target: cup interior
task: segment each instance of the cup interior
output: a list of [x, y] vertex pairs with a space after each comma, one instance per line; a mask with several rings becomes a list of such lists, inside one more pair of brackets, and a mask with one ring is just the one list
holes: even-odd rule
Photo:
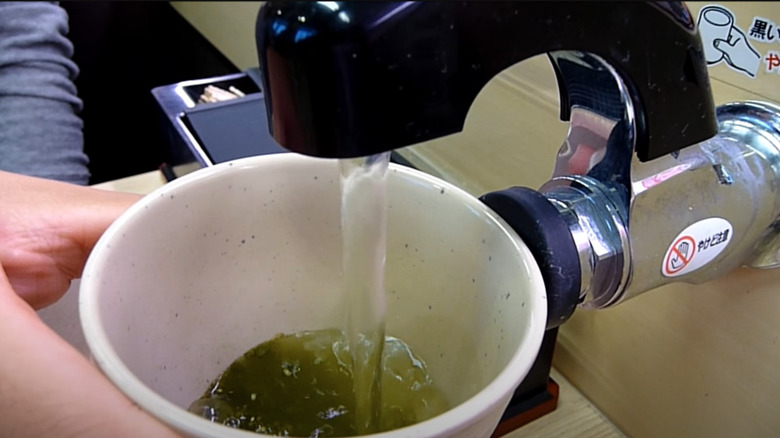
[[707, 9], [703, 14], [705, 20], [708, 23], [715, 26], [730, 26], [732, 19], [730, 15], [729, 15], [721, 9]]
[[[203, 169], [171, 182], [135, 204], [106, 231], [89, 257], [81, 282], [80, 310], [83, 327], [92, 356], [107, 376], [137, 404], [181, 432], [198, 437], [255, 437], [263, 435], [230, 429], [189, 414], [186, 409], [231, 362], [252, 347], [279, 334], [344, 326], [346, 321], [341, 274], [340, 177], [337, 161], [280, 154], [238, 160]], [[435, 418], [383, 436], [457, 436], [481, 428], [486, 436], [495, 426], [512, 393], [533, 363], [542, 339], [546, 315], [545, 293], [541, 276], [531, 254], [516, 234], [497, 216], [476, 199], [456, 187], [421, 172], [391, 164], [388, 177], [387, 334], [404, 339], [427, 364], [434, 381], [455, 408]]]

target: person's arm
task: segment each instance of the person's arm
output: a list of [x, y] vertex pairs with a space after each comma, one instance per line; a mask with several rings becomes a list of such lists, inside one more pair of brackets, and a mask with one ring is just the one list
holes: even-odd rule
[[66, 12], [54, 2], [0, 2], [0, 169], [19, 173], [86, 185], [89, 179], [88, 159], [84, 152], [82, 121], [79, 115], [82, 105], [73, 82], [79, 71], [71, 59], [74, 47], [67, 38], [68, 20]]
[[71, 437], [75, 438], [134, 437], [174, 438], [176, 434], [132, 403], [80, 353], [46, 325], [33, 309], [55, 301], [67, 290], [70, 280], [79, 277], [91, 249], [108, 226], [131, 205], [139, 199], [139, 195], [119, 193], [0, 171], [0, 353], [0, 434], [3, 438], [20, 437]]
[[139, 437], [174, 438], [178, 435], [135, 405], [104, 377], [90, 362], [43, 323], [29, 306], [14, 293], [0, 268], [0, 350], [2, 354], [0, 365], [0, 433], [4, 438], [52, 437], [61, 438], [135, 438]]

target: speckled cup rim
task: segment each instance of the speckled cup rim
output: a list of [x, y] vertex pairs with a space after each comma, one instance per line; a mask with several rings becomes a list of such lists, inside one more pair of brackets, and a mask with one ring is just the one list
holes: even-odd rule
[[[299, 160], [317, 160], [290, 153], [244, 158], [197, 170], [165, 185], [135, 203], [109, 227], [96, 244], [85, 266], [80, 288], [79, 311], [83, 330], [92, 358], [104, 374], [131, 400], [156, 418], [178, 431], [196, 437], [255, 438], [272, 436], [227, 427], [201, 418], [167, 400], [140, 381], [124, 364], [110, 342], [100, 317], [99, 306], [100, 285], [91, 279], [90, 273], [95, 270], [111, 241], [121, 236], [122, 231], [140, 211], [157, 205], [164, 198], [161, 194], [174, 190], [181, 190], [196, 181], [214, 179], [239, 169], [284, 165]], [[402, 166], [391, 165], [399, 173], [411, 176], [425, 184], [443, 187], [473, 208], [484, 212], [496, 221], [505, 235], [517, 249], [521, 263], [528, 268], [530, 292], [526, 302], [530, 307], [530, 318], [524, 338], [504, 369], [486, 386], [476, 394], [448, 411], [428, 420], [403, 428], [367, 436], [379, 438], [426, 437], [437, 436], [448, 437], [456, 434], [505, 403], [531, 368], [542, 342], [546, 320], [546, 295], [541, 274], [528, 248], [506, 222], [476, 198], [456, 186], [425, 173]]]

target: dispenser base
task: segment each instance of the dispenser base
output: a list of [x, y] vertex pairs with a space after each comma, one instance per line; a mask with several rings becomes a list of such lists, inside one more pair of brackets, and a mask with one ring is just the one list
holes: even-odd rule
[[497, 438], [505, 435], [555, 410], [557, 407], [559, 395], [559, 385], [550, 377], [545, 390], [529, 398], [513, 398], [510, 402], [500, 422], [491, 436], [491, 438]]

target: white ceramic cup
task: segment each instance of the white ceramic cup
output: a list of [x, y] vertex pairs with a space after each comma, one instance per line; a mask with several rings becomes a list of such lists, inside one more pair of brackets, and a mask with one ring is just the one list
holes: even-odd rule
[[[248, 158], [204, 168], [169, 183], [138, 202], [110, 226], [90, 254], [80, 285], [80, 316], [92, 357], [107, 377], [134, 402], [187, 437], [256, 438], [261, 435], [212, 423], [185, 411], [215, 377], [246, 350], [278, 334], [343, 326], [345, 311], [341, 304], [340, 180], [337, 161], [311, 158], [290, 153]], [[391, 164], [388, 177], [387, 334], [404, 339], [427, 363], [433, 380], [455, 407], [437, 417], [405, 428], [376, 435], [380, 437], [487, 437], [495, 428], [513, 392], [529, 370], [540, 346], [546, 319], [546, 296], [541, 275], [527, 247], [503, 220], [466, 192], [421, 172]]]

